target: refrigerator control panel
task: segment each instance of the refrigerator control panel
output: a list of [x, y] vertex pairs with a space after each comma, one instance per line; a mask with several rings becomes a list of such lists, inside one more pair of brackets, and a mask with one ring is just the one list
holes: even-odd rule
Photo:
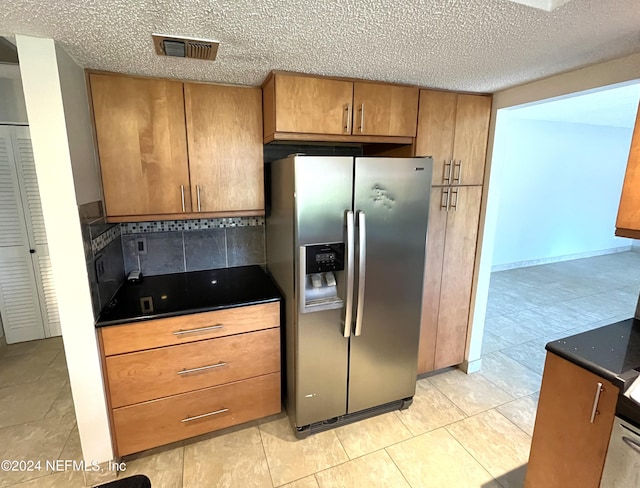
[[344, 270], [344, 243], [331, 243], [329, 244], [311, 245], [306, 247], [306, 274]]

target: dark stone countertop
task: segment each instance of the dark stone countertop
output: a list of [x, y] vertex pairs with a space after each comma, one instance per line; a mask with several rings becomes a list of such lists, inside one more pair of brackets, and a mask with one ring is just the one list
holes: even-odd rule
[[126, 282], [122, 285], [110, 303], [103, 308], [96, 322], [96, 327], [100, 327], [125, 323], [235, 307], [277, 301], [281, 300], [281, 296], [275, 284], [259, 265], [248, 266], [143, 277], [139, 283], [133, 284]]
[[572, 362], [614, 383], [623, 391], [626, 384], [640, 374], [640, 320], [632, 318], [551, 342], [546, 345], [547, 350]]

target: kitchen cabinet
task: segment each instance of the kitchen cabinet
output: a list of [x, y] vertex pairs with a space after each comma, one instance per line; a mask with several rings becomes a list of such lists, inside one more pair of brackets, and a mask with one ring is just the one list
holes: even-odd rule
[[483, 185], [488, 134], [492, 100], [490, 96], [465, 94], [422, 89], [420, 93], [417, 133], [415, 145], [416, 156], [432, 156], [434, 161], [432, 185]]
[[237, 212], [242, 215], [264, 213], [263, 151], [262, 138], [262, 105], [260, 88], [238, 87], [204, 84], [185, 83], [184, 90], [189, 157], [191, 200], [194, 212]]
[[548, 351], [545, 365], [525, 484], [525, 488], [556, 488], [574, 486], [584, 488], [599, 487], [613, 423], [619, 389], [612, 383]]
[[459, 187], [432, 187], [427, 238], [421, 327], [418, 366], [418, 374], [462, 363], [464, 359], [468, 330], [468, 324], [482, 191], [482, 186]]
[[616, 230], [615, 234], [618, 236], [640, 239], [640, 105], [639, 107], [632, 139], [619, 207], [616, 224]]
[[259, 88], [215, 85], [92, 73], [89, 77], [107, 218], [110, 222], [215, 217], [242, 215], [260, 215], [264, 214], [261, 93]]
[[189, 196], [189, 175], [184, 110], [183, 87], [182, 82], [156, 79], [142, 79], [130, 77], [91, 73], [89, 77], [97, 143], [101, 169], [106, 213], [108, 217], [121, 216], [175, 214], [192, 211]]
[[267, 303], [104, 327], [99, 328], [99, 334], [114, 442], [118, 457], [274, 414], [281, 410], [280, 377], [280, 302]]
[[418, 88], [414, 87], [371, 82], [336, 79], [276, 72], [268, 77], [263, 86], [264, 143], [279, 140], [333, 141], [338, 142], [383, 142], [403, 144], [410, 144], [416, 133], [418, 102]]

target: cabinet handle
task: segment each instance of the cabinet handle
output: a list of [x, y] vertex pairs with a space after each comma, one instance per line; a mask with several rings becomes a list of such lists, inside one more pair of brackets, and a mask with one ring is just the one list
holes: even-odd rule
[[451, 183], [451, 166], [452, 162], [451, 161], [447, 162], [449, 163], [445, 162], [443, 168], [443, 183], [447, 184], [447, 185]]
[[359, 110], [360, 112], [360, 123], [359, 132], [362, 133], [363, 133], [365, 129], [364, 118], [364, 103], [362, 103]]
[[229, 409], [227, 408], [222, 408], [222, 409], [211, 412], [204, 414], [192, 417], [188, 417], [180, 421], [183, 423], [186, 423], [195, 420], [219, 414], [229, 411]]
[[199, 213], [201, 210], [201, 204], [200, 189], [199, 185], [196, 185], [197, 201], [197, 207]]
[[225, 362], [220, 362], [215, 364], [189, 369], [184, 369], [180, 371], [177, 372], [178, 375], [183, 375], [207, 370], [222, 367], [227, 365], [227, 363]]
[[590, 421], [590, 423], [594, 423], [596, 415], [600, 413], [597, 410], [598, 405], [601, 394], [603, 390], [603, 384], [599, 382], [598, 382], [592, 410]]
[[185, 334], [201, 332], [206, 331], [220, 329], [224, 327], [224, 325], [222, 324], [217, 324], [217, 325], [199, 328], [190, 329], [184, 330], [182, 329], [178, 331], [174, 331], [173, 334], [176, 335], [181, 335]]
[[344, 133], [349, 134], [351, 134], [351, 125], [352, 121], [351, 112], [351, 104], [349, 103], [344, 105], [344, 118], [345, 116], [344, 125]]
[[184, 185], [181, 185], [181, 195], [182, 211], [185, 212], [186, 212], [185, 203], [185, 198]]
[[457, 167], [458, 169], [458, 175], [459, 176], [455, 177], [455, 170], [454, 173], [454, 183], [459, 184], [461, 184], [461, 175], [462, 161], [460, 160], [456, 163], [454, 163], [454, 167]]
[[[440, 191], [442, 191], [441, 199], [441, 209], [445, 209], [447, 212], [449, 208], [450, 194], [450, 188], [444, 188]], [[444, 198], [446, 194], [446, 199], [445, 203], [442, 202]]]
[[454, 211], [457, 210], [458, 195], [458, 191], [460, 191], [456, 188], [453, 188], [450, 190], [452, 195], [455, 195], [455, 204], [452, 197], [451, 202], [450, 208], [454, 210]]

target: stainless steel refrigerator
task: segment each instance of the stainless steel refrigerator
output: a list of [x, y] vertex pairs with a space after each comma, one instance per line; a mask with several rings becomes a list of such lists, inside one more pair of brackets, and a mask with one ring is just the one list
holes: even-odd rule
[[335, 157], [296, 155], [268, 164], [268, 204], [266, 224], [267, 268], [285, 296], [285, 405], [298, 437], [373, 415], [409, 406], [415, 391], [426, 237], [432, 169], [432, 158], [399, 158]]

